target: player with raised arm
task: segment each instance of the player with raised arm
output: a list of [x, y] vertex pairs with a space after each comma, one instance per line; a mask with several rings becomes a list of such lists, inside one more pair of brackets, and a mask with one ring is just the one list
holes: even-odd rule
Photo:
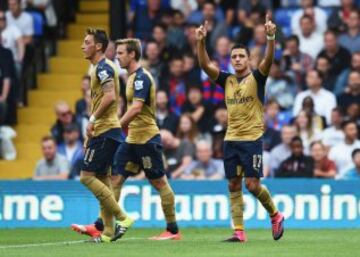
[[[152, 75], [140, 65], [141, 53], [141, 44], [139, 39], [122, 39], [116, 41], [116, 55], [122, 68], [127, 69], [129, 77], [128, 78], [126, 88], [127, 110], [120, 120], [121, 128], [128, 128], [128, 134], [125, 142], [121, 144], [114, 158], [114, 163], [115, 171], [120, 174], [114, 184], [117, 188], [121, 188], [126, 179], [130, 176], [138, 173], [143, 170], [151, 185], [159, 192], [162, 208], [167, 224], [166, 230], [158, 236], [149, 238], [155, 240], [179, 240], [181, 237], [177, 224], [175, 214], [175, 199], [173, 191], [169, 184], [165, 175], [162, 155], [163, 151], [160, 136], [159, 129], [156, 123], [155, 115], [156, 111], [155, 100], [156, 87]], [[117, 221], [117, 228], [115, 232], [115, 239], [120, 238], [124, 232], [129, 228], [121, 222]]]
[[120, 88], [117, 71], [113, 62], [105, 58], [104, 53], [108, 44], [108, 39], [105, 31], [97, 29], [88, 29], [81, 47], [86, 59], [90, 61], [93, 66], [91, 73], [91, 114], [88, 125], [86, 129], [87, 137], [85, 144], [85, 156], [83, 162], [80, 180], [94, 195], [98, 200], [100, 204], [101, 216], [104, 225], [104, 229], [100, 235], [91, 239], [92, 242], [109, 242], [113, 239], [115, 230], [114, 217], [117, 222], [121, 222], [130, 226], [133, 222], [120, 208], [115, 198], [111, 189], [110, 167], [112, 163], [114, 155], [121, 141], [121, 129], [117, 114], [119, 107], [119, 92]]
[[235, 75], [221, 71], [212, 64], [206, 50], [207, 21], [196, 30], [197, 47], [199, 64], [212, 80], [223, 87], [225, 91], [225, 100], [228, 111], [228, 125], [224, 145], [224, 163], [226, 176], [230, 193], [231, 214], [235, 230], [233, 236], [226, 240], [232, 242], [245, 242], [247, 239], [244, 231], [243, 216], [243, 209], [244, 207], [242, 189], [242, 180], [245, 176], [245, 183], [248, 190], [260, 201], [271, 217], [273, 239], [277, 240], [281, 238], [284, 230], [283, 225], [284, 217], [276, 208], [269, 192], [265, 187], [261, 185], [260, 178], [263, 176], [262, 171], [262, 136], [264, 132], [263, 111], [265, 84], [268, 75], [274, 58], [276, 25], [270, 19], [267, 14], [266, 19], [265, 28], [267, 36], [267, 45], [264, 59], [260, 63], [258, 69], [251, 71], [249, 55], [249, 51], [246, 46], [239, 44], [233, 46], [231, 50], [231, 63], [235, 71]]

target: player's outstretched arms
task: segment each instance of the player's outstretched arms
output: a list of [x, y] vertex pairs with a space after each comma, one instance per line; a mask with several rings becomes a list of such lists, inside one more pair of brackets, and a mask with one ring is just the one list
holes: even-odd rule
[[207, 32], [207, 21], [205, 21], [205, 24], [196, 29], [195, 34], [196, 32], [197, 47], [198, 55], [198, 59], [200, 67], [203, 69], [212, 80], [216, 80], [218, 78], [220, 71], [211, 63], [210, 59], [206, 50], [206, 41], [205, 43]]
[[267, 45], [264, 58], [261, 62], [259, 66], [259, 69], [262, 74], [267, 76], [269, 73], [271, 66], [273, 62], [275, 49], [275, 39], [276, 25], [271, 21], [270, 16], [268, 13], [266, 16], [265, 30], [267, 35]]

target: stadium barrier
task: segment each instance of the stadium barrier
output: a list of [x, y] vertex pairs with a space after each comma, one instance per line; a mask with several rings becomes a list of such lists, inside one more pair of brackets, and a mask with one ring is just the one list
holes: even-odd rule
[[[41, 182], [27, 181], [0, 181], [0, 228], [31, 227], [67, 227], [73, 223], [87, 224], [92, 222], [97, 216], [99, 211], [97, 202], [90, 192], [77, 181], [56, 182], [52, 181]], [[360, 228], [360, 181], [346, 181], [299, 179], [294, 180], [280, 179], [276, 180], [268, 179], [263, 182], [271, 191], [276, 204], [286, 217], [286, 228]], [[182, 227], [231, 227], [228, 195], [226, 181], [172, 181], [171, 183], [176, 194], [177, 217]], [[160, 203], [160, 199], [157, 194], [146, 181], [128, 181], [123, 189], [120, 203], [129, 215], [135, 219], [137, 227], [163, 227], [164, 223]], [[246, 205], [244, 215], [245, 223], [247, 228], [267, 228], [271, 225], [264, 209], [257, 200], [245, 191], [244, 200]]]

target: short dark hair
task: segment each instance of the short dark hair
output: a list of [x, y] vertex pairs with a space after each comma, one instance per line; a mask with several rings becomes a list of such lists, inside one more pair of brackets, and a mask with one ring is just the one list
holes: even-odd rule
[[230, 52], [231, 52], [235, 49], [245, 49], [246, 52], [249, 57], [250, 57], [250, 51], [248, 47], [246, 45], [242, 44], [238, 43], [240, 44], [236, 44], [232, 47]]
[[314, 21], [313, 17], [307, 14], [305, 14], [301, 16], [300, 21], [300, 22], [304, 19], [308, 19], [312, 21]]
[[54, 137], [50, 135], [45, 135], [47, 136], [43, 136], [41, 140], [41, 143], [43, 143], [47, 141], [53, 141], [54, 144], [56, 144], [56, 141]]
[[337, 106], [338, 107], [334, 107], [332, 110], [332, 112], [337, 112], [341, 114], [342, 113], [341, 108]]
[[337, 37], [337, 32], [335, 30], [329, 29], [324, 32], [324, 36], [328, 35], [326, 34], [331, 34], [335, 37]]
[[94, 28], [88, 28], [86, 31], [86, 35], [91, 35], [94, 37], [94, 41], [96, 44], [98, 43], [102, 44], [102, 48], [101, 49], [103, 53], [105, 52], [109, 43], [109, 40], [105, 31], [105, 30]]
[[344, 129], [350, 124], [355, 124], [353, 125], [357, 126], [356, 122], [352, 120], [346, 120], [341, 123], [341, 128]]
[[286, 40], [286, 42], [295, 41], [298, 47], [300, 44], [299, 37], [296, 35], [290, 35]]
[[356, 154], [359, 153], [360, 153], [360, 148], [357, 148], [353, 150], [351, 155], [352, 157], [352, 159], [354, 159]]
[[91, 76], [90, 76], [86, 74], [82, 77], [82, 80], [89, 80], [90, 81], [91, 80]]
[[303, 144], [303, 142], [300, 136], [296, 136], [291, 139], [291, 143], [298, 142], [300, 142], [302, 146]]
[[211, 4], [215, 9], [216, 7], [216, 3], [212, 0], [206, 0], [203, 4], [204, 7], [206, 4]]

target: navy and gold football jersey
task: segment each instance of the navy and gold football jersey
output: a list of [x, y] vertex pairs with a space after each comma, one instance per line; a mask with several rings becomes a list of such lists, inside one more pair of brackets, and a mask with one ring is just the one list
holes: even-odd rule
[[264, 133], [263, 108], [265, 84], [267, 76], [262, 75], [259, 70], [255, 70], [255, 71], [242, 78], [239, 78], [232, 74], [220, 71], [219, 78], [215, 81], [225, 89], [225, 101], [228, 112], [228, 125], [225, 140], [228, 141], [252, 141], [261, 137]]
[[129, 76], [126, 87], [126, 91], [127, 105], [129, 109], [135, 100], [143, 101], [144, 103], [143, 107], [140, 113], [130, 122], [128, 134], [126, 142], [133, 144], [144, 144], [156, 135], [159, 134], [159, 129], [157, 126], [155, 116], [156, 106], [155, 99], [156, 87], [152, 75], [147, 71], [143, 68], [139, 68], [133, 73]]
[[116, 99], [108, 108], [101, 117], [97, 118], [94, 128], [94, 137], [98, 136], [112, 129], [116, 128], [120, 128], [119, 118], [117, 114], [119, 109], [119, 92], [120, 88], [119, 83], [119, 76], [116, 68], [113, 62], [109, 60], [104, 58], [98, 63], [94, 66], [90, 74], [91, 78], [91, 115], [95, 112], [99, 106], [102, 98], [104, 94], [102, 90], [102, 85], [109, 81], [113, 80], [115, 87]]

